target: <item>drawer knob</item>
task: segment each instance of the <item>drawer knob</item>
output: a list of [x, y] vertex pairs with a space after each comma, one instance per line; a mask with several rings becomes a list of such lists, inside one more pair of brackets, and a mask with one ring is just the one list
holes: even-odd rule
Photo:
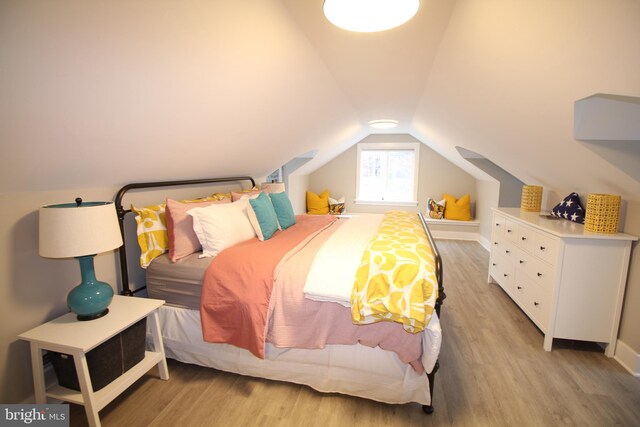
[[495, 226], [498, 227], [502, 224], [499, 223], [496, 223]]
[[508, 277], [508, 274], [503, 274], [504, 277]]
[[537, 274], [538, 277], [542, 277], [543, 274], [539, 272]]
[[521, 240], [524, 241], [526, 240], [526, 237], [521, 237]]
[[511, 252], [509, 250], [505, 250], [505, 254], [506, 252], [507, 254]]
[[523, 260], [519, 260], [520, 265], [521, 264], [525, 262]]
[[492, 263], [492, 266], [496, 266], [497, 264], [496, 263]]
[[520, 290], [523, 288], [521, 286], [517, 286], [517, 289]]
[[540, 246], [540, 250], [543, 251], [547, 248], [543, 246]]
[[511, 229], [507, 229], [507, 232], [510, 233], [513, 231]]
[[494, 242], [494, 245], [498, 245], [498, 242]]
[[534, 302], [534, 306], [538, 306], [540, 304], [538, 302]]

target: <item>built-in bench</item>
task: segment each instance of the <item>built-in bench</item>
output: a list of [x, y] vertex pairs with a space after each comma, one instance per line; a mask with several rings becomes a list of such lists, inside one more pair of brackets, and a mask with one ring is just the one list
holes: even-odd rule
[[[439, 220], [428, 218], [426, 215], [424, 218], [434, 238], [462, 240], [471, 240], [483, 243], [480, 233], [480, 221], [475, 220], [467, 221], [450, 220], [444, 219]], [[339, 217], [348, 218], [357, 215], [367, 215], [367, 213], [354, 212], [336, 216]]]
[[434, 238], [466, 240], [471, 240], [480, 241], [480, 221], [474, 220], [468, 221], [464, 221], [441, 219], [433, 219], [425, 217], [425, 220]]

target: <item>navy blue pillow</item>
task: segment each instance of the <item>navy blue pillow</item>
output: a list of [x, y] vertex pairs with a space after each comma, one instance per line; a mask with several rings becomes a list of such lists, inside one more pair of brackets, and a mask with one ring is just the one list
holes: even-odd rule
[[579, 223], [584, 224], [585, 220], [585, 212], [580, 202], [579, 196], [577, 193], [573, 192], [566, 197], [551, 210], [551, 215], [572, 221]]

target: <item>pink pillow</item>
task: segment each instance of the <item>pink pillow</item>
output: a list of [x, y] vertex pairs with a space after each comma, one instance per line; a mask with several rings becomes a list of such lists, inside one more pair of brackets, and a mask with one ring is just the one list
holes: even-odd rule
[[235, 192], [231, 192], [232, 199], [233, 203], [239, 200], [244, 196], [256, 196], [263, 192], [263, 190], [249, 190], [251, 191]]
[[201, 250], [202, 248], [198, 239], [193, 229], [193, 218], [186, 213], [191, 209], [198, 207], [205, 207], [214, 204], [222, 204], [231, 203], [231, 199], [225, 199], [217, 201], [209, 201], [190, 203], [184, 203], [170, 199], [166, 199], [166, 222], [169, 245], [169, 256], [172, 262], [176, 262], [179, 259]]

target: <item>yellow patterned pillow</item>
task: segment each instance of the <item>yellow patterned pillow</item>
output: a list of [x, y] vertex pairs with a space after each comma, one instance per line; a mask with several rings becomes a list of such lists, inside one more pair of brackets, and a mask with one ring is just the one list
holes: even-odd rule
[[212, 201], [219, 201], [225, 199], [231, 199], [232, 197], [231, 193], [230, 192], [228, 193], [214, 193], [206, 199], [210, 199]]
[[[141, 251], [140, 260], [140, 264], [142, 268], [146, 268], [154, 258], [161, 255], [169, 250], [169, 241], [166, 223], [166, 203], [161, 204], [152, 205], [141, 208], [137, 208], [132, 205], [131, 210], [137, 214], [135, 218], [137, 226], [137, 239]], [[212, 195], [204, 198], [180, 200], [181, 203], [191, 203], [207, 201], [218, 201], [227, 198], [224, 194], [216, 193]]]
[[141, 251], [140, 260], [140, 264], [142, 268], [146, 268], [154, 258], [168, 251], [169, 247], [169, 243], [166, 225], [165, 209], [166, 205], [162, 204], [148, 206], [141, 208], [137, 208], [132, 205], [131, 210], [137, 214], [135, 218], [137, 226], [137, 237], [139, 246]]

